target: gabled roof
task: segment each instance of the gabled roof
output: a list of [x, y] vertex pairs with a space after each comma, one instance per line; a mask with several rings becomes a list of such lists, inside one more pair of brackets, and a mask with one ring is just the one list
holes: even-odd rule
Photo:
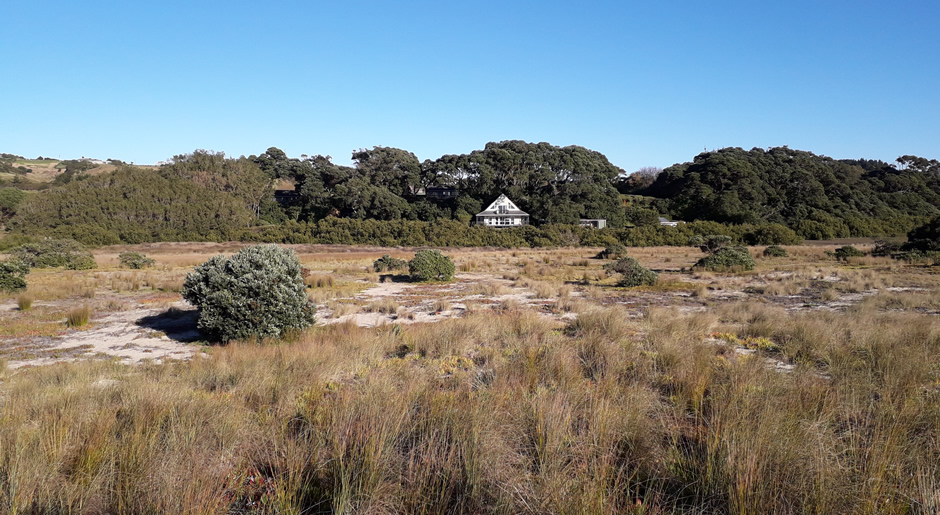
[[[529, 214], [519, 209], [506, 195], [502, 194], [483, 211], [477, 214], [477, 216], [484, 215], [527, 215]], [[506, 213], [499, 213], [498, 210], [499, 206], [506, 206]]]

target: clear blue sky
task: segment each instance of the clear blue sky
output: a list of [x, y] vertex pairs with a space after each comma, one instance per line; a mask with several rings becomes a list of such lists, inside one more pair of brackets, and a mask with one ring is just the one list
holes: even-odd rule
[[291, 155], [323, 154], [347, 164], [352, 150], [380, 145], [409, 149], [422, 160], [482, 148], [486, 142], [510, 139], [580, 145], [600, 151], [626, 171], [687, 161], [706, 148], [788, 146], [840, 158], [866, 157], [891, 161], [905, 153], [940, 159], [940, 1], [907, 1], [586, 1], [579, 2], [425, 1], [192, 1], [135, 2], [11, 0], [3, 5], [0, 58], [5, 73], [0, 88], [0, 151], [28, 156], [94, 157], [151, 163], [199, 148], [249, 155], [275, 145]]

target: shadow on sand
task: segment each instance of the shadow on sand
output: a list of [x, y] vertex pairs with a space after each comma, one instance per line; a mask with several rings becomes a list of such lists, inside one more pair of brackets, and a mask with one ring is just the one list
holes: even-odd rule
[[165, 333], [167, 337], [174, 341], [186, 343], [195, 341], [201, 339], [201, 334], [197, 328], [198, 313], [198, 309], [181, 309], [172, 307], [165, 311], [165, 312], [140, 318], [135, 322], [138, 326]]

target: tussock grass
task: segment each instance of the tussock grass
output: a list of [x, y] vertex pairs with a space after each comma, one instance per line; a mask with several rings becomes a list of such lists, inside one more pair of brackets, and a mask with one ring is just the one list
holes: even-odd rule
[[510, 292], [510, 289], [502, 283], [495, 281], [481, 281], [473, 284], [469, 289], [469, 293], [472, 295], [481, 295], [486, 297], [490, 297], [504, 295]]
[[376, 300], [364, 306], [362, 311], [369, 313], [379, 313], [391, 315], [396, 314], [401, 308], [400, 304], [393, 299], [389, 298], [381, 298], [383, 299]]
[[[468, 301], [463, 316], [436, 323], [394, 323], [370, 329], [340, 322], [297, 334], [291, 342], [233, 343], [189, 362], [127, 367], [104, 361], [72, 363], [8, 372], [0, 361], [0, 505], [8, 512], [425, 513], [931, 513], [937, 510], [940, 404], [940, 305], [937, 281], [924, 269], [852, 268], [812, 262], [822, 250], [793, 247], [784, 273], [763, 268], [751, 275], [695, 274], [694, 279], [721, 291], [763, 288], [768, 297], [730, 303], [715, 293], [705, 306], [675, 293], [693, 290], [683, 271], [654, 288], [626, 293], [605, 283], [573, 289], [557, 278], [603, 272], [586, 266], [561, 270], [580, 257], [576, 251], [519, 250], [508, 264], [508, 251], [466, 251], [459, 257], [535, 290], [541, 282], [554, 289], [554, 310], [578, 315], [572, 321], [510, 299], [489, 309], [481, 299]], [[383, 252], [370, 249], [304, 257], [317, 270], [345, 269], [333, 287], [313, 288], [334, 312], [360, 309], [345, 296], [361, 289], [366, 266]], [[801, 293], [868, 291], [867, 284], [880, 290], [843, 311], [821, 310], [775, 296]], [[80, 288], [106, 288], [111, 276], [106, 270], [99, 276], [74, 274], [62, 288], [64, 302], [49, 316], [60, 331], [67, 304], [81, 302]], [[643, 262], [688, 266], [701, 254], [695, 249], [630, 249]], [[44, 303], [27, 312], [12, 312], [17, 324], [37, 324], [49, 306]], [[139, 277], [145, 289], [180, 270], [157, 270]], [[55, 288], [53, 277], [36, 272], [37, 299], [43, 287]], [[750, 355], [734, 353], [736, 344], [761, 339]], [[435, 309], [462, 300], [421, 297]], [[916, 291], [885, 291], [893, 284], [924, 287]], [[547, 257], [554, 274], [537, 275]], [[116, 296], [129, 302], [153, 292]], [[775, 370], [776, 362], [795, 366], [791, 372]], [[715, 332], [734, 336], [716, 341]]]
[[305, 284], [309, 287], [314, 288], [331, 288], [335, 286], [334, 279], [332, 275], [310, 275], [304, 279]]
[[69, 327], [81, 327], [87, 325], [90, 320], [92, 312], [92, 307], [86, 304], [83, 306], [71, 309], [68, 313], [66, 321], [66, 325]]
[[31, 309], [34, 301], [35, 301], [35, 296], [29, 292], [25, 292], [18, 295], [16, 299], [18, 309], [21, 311], [27, 311]]
[[[0, 418], [0, 462], [8, 473], [0, 476], [0, 501], [12, 511], [187, 511], [238, 512], [262, 505], [273, 511], [446, 512], [479, 513], [502, 505], [509, 512], [628, 512], [640, 504], [651, 512], [901, 512], [935, 506], [938, 406], [936, 369], [940, 356], [940, 332], [934, 320], [913, 314], [789, 313], [777, 307], [731, 304], [719, 314], [653, 309], [634, 319], [621, 307], [587, 309], [562, 332], [557, 323], [528, 310], [475, 314], [434, 324], [367, 329], [341, 323], [300, 334], [292, 345], [230, 344], [190, 363], [128, 368], [106, 362], [64, 364], [26, 371], [6, 378], [4, 416]], [[768, 369], [761, 359], [726, 354], [723, 346], [703, 343], [703, 337], [719, 324], [770, 337], [785, 347], [785, 359], [798, 350], [813, 358], [788, 375]]]

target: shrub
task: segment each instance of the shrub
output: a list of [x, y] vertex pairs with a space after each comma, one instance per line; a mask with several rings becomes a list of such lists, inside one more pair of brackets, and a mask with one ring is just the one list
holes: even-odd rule
[[927, 251], [940, 251], [940, 216], [927, 223], [911, 230], [908, 234], [908, 241], [901, 250], [910, 251], [914, 250]]
[[97, 265], [92, 255], [79, 242], [69, 239], [45, 239], [39, 241], [26, 243], [11, 250], [10, 254], [31, 268], [65, 267], [69, 269], [79, 270], [96, 268]]
[[373, 263], [374, 272], [381, 272], [397, 270], [403, 270], [408, 269], [409, 264], [406, 260], [392, 257], [389, 254], [384, 255]]
[[146, 256], [142, 253], [133, 251], [126, 251], [118, 255], [119, 259], [122, 266], [133, 269], [141, 269], [150, 267], [155, 264], [155, 260]]
[[636, 259], [629, 257], [620, 258], [617, 262], [605, 265], [604, 269], [610, 272], [623, 274], [618, 284], [625, 287], [632, 287], [646, 285], [654, 285], [658, 280], [658, 274], [642, 266]]
[[29, 271], [29, 267], [21, 261], [15, 259], [0, 263], [0, 291], [13, 292], [21, 290], [26, 288], [25, 276]]
[[199, 309], [198, 329], [211, 339], [223, 342], [239, 339], [250, 339], [281, 336], [285, 331], [304, 329], [315, 322], [315, 307], [306, 296], [300, 264], [293, 251], [274, 245], [261, 245], [243, 249], [231, 257], [216, 255], [187, 275], [182, 292], [184, 298]]
[[698, 261], [693, 267], [714, 271], [738, 271], [753, 270], [755, 263], [749, 252], [745, 247], [735, 246], [722, 248]]
[[770, 224], [759, 226], [743, 235], [744, 241], [751, 245], [798, 245], [802, 243], [802, 239], [792, 229], [780, 224]]
[[689, 239], [689, 244], [692, 246], [696, 246], [706, 253], [714, 253], [731, 245], [733, 240], [731, 236], [718, 234], [720, 235], [695, 236]]
[[788, 255], [787, 251], [783, 248], [777, 245], [770, 245], [764, 249], [763, 254], [764, 257], [787, 257]]
[[615, 243], [608, 246], [602, 251], [596, 255], [596, 259], [619, 259], [627, 256], [627, 248], [623, 245], [619, 243]]
[[417, 252], [414, 258], [408, 263], [410, 276], [415, 280], [420, 281], [429, 281], [434, 280], [443, 281], [447, 281], [452, 279], [455, 272], [455, 266], [452, 260], [437, 250], [422, 250]]
[[888, 257], [893, 255], [901, 250], [901, 244], [881, 240], [876, 240], [873, 250], [871, 251], [871, 255], [877, 257]]
[[850, 245], [846, 245], [836, 249], [833, 253], [833, 255], [837, 260], [844, 261], [851, 257], [861, 257], [866, 256], [864, 252]]

